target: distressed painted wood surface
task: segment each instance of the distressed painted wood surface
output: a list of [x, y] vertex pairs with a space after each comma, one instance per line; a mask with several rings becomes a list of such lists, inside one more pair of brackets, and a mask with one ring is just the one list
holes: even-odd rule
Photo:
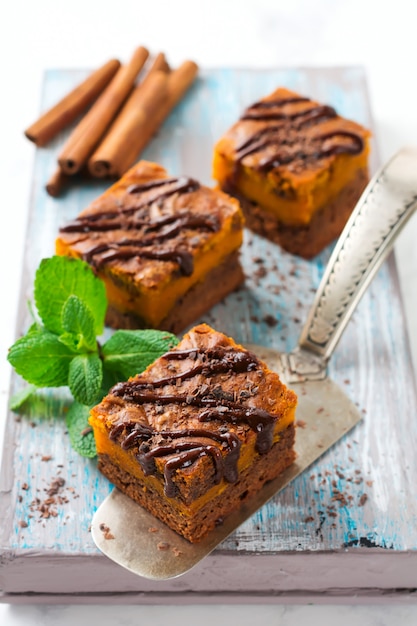
[[[168, 583], [152, 583], [129, 574], [103, 557], [96, 549], [89, 532], [90, 517], [112, 488], [96, 469], [96, 463], [79, 457], [70, 447], [63, 418], [69, 399], [64, 392], [46, 392], [28, 417], [7, 416], [0, 496], [0, 588], [8, 602], [33, 601], [34, 597], [70, 601], [95, 599], [104, 591], [108, 599], [137, 602], [162, 601], [179, 597], [194, 601], [202, 597], [220, 598], [243, 590], [248, 597], [331, 597], [351, 593], [374, 596], [380, 592], [398, 599], [395, 589], [402, 588], [409, 596], [417, 585], [417, 454], [416, 397], [394, 258], [391, 254], [361, 302], [330, 363], [330, 375], [363, 412], [363, 422], [236, 531], [221, 547], [191, 573]], [[174, 111], [142, 157], [162, 163], [172, 175], [188, 174], [210, 185], [212, 145], [248, 105], [281, 84], [336, 107], [341, 114], [372, 127], [365, 77], [361, 68], [326, 69], [204, 70], [184, 101]], [[230, 296], [204, 316], [205, 321], [241, 342], [255, 343], [287, 351], [295, 346], [330, 252], [330, 247], [312, 261], [301, 260], [247, 231], [242, 254], [246, 277], [246, 288]], [[52, 255], [58, 227], [73, 218], [109, 184], [99, 181], [73, 187], [60, 199], [49, 198], [44, 189], [65, 136], [61, 135], [46, 149], [37, 150], [17, 334], [24, 332], [30, 323], [26, 303], [32, 296], [33, 276], [41, 258]], [[82, 78], [86, 71], [48, 71], [44, 81], [43, 109], [47, 108]], [[40, 510], [56, 477], [66, 480], [59, 490], [60, 503]], [[13, 375], [11, 394], [21, 388], [22, 382]], [[372, 169], [377, 165], [374, 146]]]

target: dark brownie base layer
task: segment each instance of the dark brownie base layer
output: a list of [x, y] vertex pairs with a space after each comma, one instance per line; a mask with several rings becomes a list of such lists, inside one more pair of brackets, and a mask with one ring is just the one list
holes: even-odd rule
[[255, 232], [278, 244], [284, 249], [291, 253], [309, 260], [319, 253], [336, 238], [340, 235], [350, 215], [368, 182], [369, 178], [367, 170], [359, 170], [353, 181], [344, 187], [335, 199], [315, 214], [309, 225], [297, 227], [286, 225], [275, 218], [266, 210], [242, 197], [231, 187], [224, 190], [239, 199], [246, 221], [246, 226]]
[[[162, 330], [166, 330], [175, 334], [179, 333], [199, 318], [206, 312], [230, 293], [238, 288], [245, 278], [240, 264], [238, 251], [224, 259], [221, 264], [210, 271], [203, 281], [196, 284], [183, 296], [177, 301], [172, 311], [157, 327]], [[122, 313], [110, 304], [107, 311], [106, 324], [111, 327], [128, 329], [147, 328], [151, 327], [143, 319], [132, 313]]]
[[252, 465], [241, 473], [237, 482], [233, 484], [228, 484], [225, 490], [193, 513], [191, 517], [181, 515], [177, 508], [171, 505], [171, 500], [116, 465], [108, 455], [99, 455], [98, 468], [118, 488], [178, 533], [193, 543], [199, 541], [228, 515], [239, 508], [241, 504], [255, 494], [267, 481], [276, 477], [292, 464], [296, 456], [293, 449], [295, 434], [295, 429], [293, 423], [284, 430], [280, 439], [270, 450], [267, 454], [257, 456]]

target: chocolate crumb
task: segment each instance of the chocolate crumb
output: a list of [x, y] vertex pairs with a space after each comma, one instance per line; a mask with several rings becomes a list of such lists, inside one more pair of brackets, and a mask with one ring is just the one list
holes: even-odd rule
[[157, 545], [157, 549], [163, 551], [168, 550], [170, 546], [169, 543], [165, 542], [159, 542]]
[[276, 295], [280, 295], [281, 293], [282, 287], [281, 287], [274, 285], [268, 285], [267, 288], [272, 293]]
[[309, 523], [314, 521], [314, 517], [310, 516], [309, 516], [305, 518], [304, 521], [305, 523]]
[[332, 500], [338, 502], [340, 507], [344, 507], [348, 505], [348, 500], [350, 499], [346, 497], [344, 493], [337, 489], [334, 490], [334, 495], [332, 496]]
[[365, 493], [363, 493], [360, 498], [359, 501], [359, 506], [364, 506], [368, 499], [368, 495]]
[[158, 528], [154, 527], [149, 527], [148, 530], [149, 533], [156, 533], [158, 532]]
[[298, 427], [303, 429], [306, 428], [307, 425], [305, 421], [303, 420], [297, 420], [296, 425]]
[[264, 278], [267, 274], [268, 273], [265, 267], [264, 266], [260, 266], [254, 273], [254, 275], [255, 279], [259, 279]]
[[111, 533], [110, 529], [105, 523], [101, 523], [99, 527], [102, 532], [103, 532], [104, 538], [104, 539], [108, 540], [112, 540], [115, 538], [113, 534]]
[[276, 326], [278, 322], [276, 318], [270, 314], [268, 314], [264, 316], [263, 321], [270, 327], [274, 327]]
[[53, 479], [47, 492], [48, 495], [51, 496], [58, 494], [60, 488], [65, 484], [65, 480], [61, 477], [56, 477], [58, 478]]
[[26, 528], [28, 527], [28, 523], [24, 520], [20, 520], [18, 523], [18, 526], [21, 528]]
[[29, 486], [26, 482], [21, 485], [21, 489], [25, 490], [26, 492], [29, 488]]
[[47, 462], [51, 460], [52, 458], [52, 456], [50, 455], [44, 455], [41, 457], [41, 461], [43, 462]]

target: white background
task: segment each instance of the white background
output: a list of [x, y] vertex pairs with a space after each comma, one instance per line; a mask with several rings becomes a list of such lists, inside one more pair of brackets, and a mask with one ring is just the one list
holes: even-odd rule
[[[145, 45], [153, 52], [164, 51], [173, 66], [190, 57], [203, 67], [234, 66], [248, 67], [362, 65], [366, 68], [380, 154], [384, 161], [405, 144], [417, 146], [417, 71], [417, 13], [411, 0], [210, 0], [111, 0], [72, 0], [64, 3], [57, 0], [11, 0], [1, 8], [0, 31], [1, 66], [0, 85], [0, 153], [1, 211], [0, 266], [1, 294], [0, 323], [0, 435], [4, 422], [6, 395], [10, 371], [6, 359], [7, 349], [14, 339], [26, 220], [35, 147], [23, 137], [23, 130], [38, 117], [41, 95], [42, 76], [45, 68], [94, 68], [113, 56], [127, 62], [136, 45]], [[118, 607], [66, 606], [0, 606], [0, 626], [102, 625], [119, 624], [126, 626], [149, 623], [168, 625], [228, 623], [235, 618], [241, 626], [261, 622], [272, 625], [291, 626], [306, 623], [310, 626], [347, 625], [370, 626], [417, 625], [417, 606], [357, 606], [354, 598], [344, 606], [154, 606]], [[417, 221], [415, 216], [397, 242], [396, 252], [413, 358], [417, 362]]]

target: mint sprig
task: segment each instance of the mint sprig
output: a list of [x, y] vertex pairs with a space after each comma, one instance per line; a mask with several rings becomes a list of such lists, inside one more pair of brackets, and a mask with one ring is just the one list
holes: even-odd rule
[[12, 399], [12, 408], [16, 410], [29, 400], [35, 387], [53, 387], [68, 386], [75, 400], [66, 417], [71, 444], [79, 453], [91, 457], [95, 448], [91, 442], [92, 435], [88, 428], [89, 409], [100, 400], [116, 382], [124, 380], [142, 371], [157, 358], [176, 345], [179, 341], [171, 333], [155, 330], [117, 331], [101, 346], [96, 337], [103, 332], [107, 303], [104, 284], [84, 261], [74, 258], [56, 256], [42, 260], [35, 277], [34, 294], [39, 321], [31, 308], [32, 316], [35, 320], [25, 335], [16, 341], [9, 350], [8, 360], [15, 369], [31, 386], [30, 391]]

